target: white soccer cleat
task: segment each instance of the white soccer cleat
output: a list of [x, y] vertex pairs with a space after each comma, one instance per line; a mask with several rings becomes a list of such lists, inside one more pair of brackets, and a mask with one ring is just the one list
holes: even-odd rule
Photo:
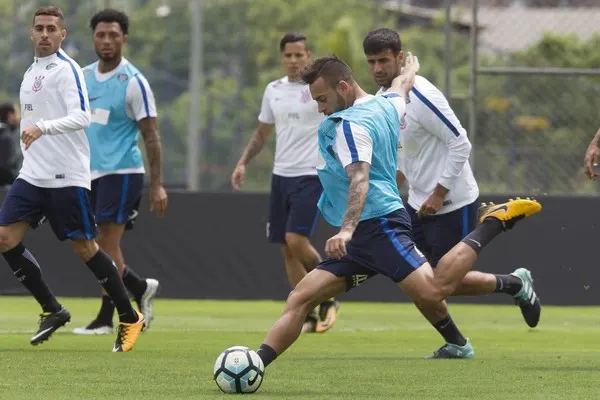
[[153, 319], [153, 306], [152, 302], [154, 298], [157, 294], [160, 289], [159, 281], [155, 279], [146, 279], [147, 287], [139, 303], [140, 311], [144, 316], [145, 324], [143, 330], [144, 331], [148, 330]]
[[94, 326], [90, 325], [83, 327], [73, 329], [72, 333], [79, 335], [109, 335], [113, 334], [113, 326]]

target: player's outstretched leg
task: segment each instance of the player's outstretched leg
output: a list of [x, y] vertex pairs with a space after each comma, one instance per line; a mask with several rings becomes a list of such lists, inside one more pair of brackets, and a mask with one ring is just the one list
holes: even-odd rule
[[534, 200], [518, 198], [498, 205], [492, 204], [482, 206], [479, 211], [479, 225], [459, 243], [443, 256], [436, 269], [434, 280], [442, 300], [454, 293], [467, 273], [478, 258], [478, 254], [498, 235], [502, 232], [513, 228], [516, 223], [522, 219], [540, 212], [542, 208], [540, 204]]
[[[443, 301], [421, 304], [415, 301], [415, 304], [426, 318], [445, 340], [445, 344], [433, 353], [433, 355], [425, 357], [427, 359], [470, 359], [475, 357], [475, 351], [469, 339], [465, 338], [452, 319], [448, 311], [447, 303]], [[426, 273], [429, 276], [429, 280], [433, 278], [434, 273], [429, 265], [422, 265], [418, 274]], [[407, 280], [403, 285], [410, 284]]]
[[289, 295], [283, 312], [279, 319], [270, 329], [257, 352], [266, 367], [295, 342], [300, 334], [307, 314], [322, 302], [346, 290], [346, 279], [338, 277], [331, 273], [320, 269], [315, 269], [308, 274], [295, 288]]
[[[308, 237], [298, 233], [290, 232], [286, 232], [285, 237], [285, 243], [283, 247], [283, 253], [286, 264], [286, 271], [288, 275], [288, 279], [293, 288], [305, 276], [317, 266], [322, 260], [320, 255], [312, 245]], [[324, 333], [333, 327], [337, 320], [337, 313], [339, 309], [339, 302], [335, 298], [331, 298], [324, 301], [308, 315], [301, 331], [305, 333], [311, 332]], [[310, 216], [311, 220], [314, 220], [314, 216]]]
[[515, 302], [520, 308], [525, 321], [529, 327], [536, 327], [540, 319], [541, 311], [541, 305], [538, 297], [534, 289], [532, 276], [530, 271], [524, 268], [518, 268], [509, 275], [521, 280], [522, 283], [521, 288], [514, 296]]
[[[29, 227], [29, 222], [18, 222], [13, 224], [0, 227], [0, 251], [12, 270], [14, 275], [22, 285], [26, 287], [40, 305], [42, 309], [38, 329], [30, 341], [33, 346], [49, 339], [55, 331], [70, 321], [70, 314], [57, 300], [43, 279], [41, 269], [37, 261], [31, 252], [20, 243]], [[5, 204], [5, 208], [10, 208]]]
[[143, 315], [135, 310], [132, 306], [121, 277], [115, 263], [105, 252], [101, 250], [96, 242], [92, 240], [72, 240], [74, 250], [79, 257], [84, 260], [89, 268], [94, 274], [104, 289], [110, 296], [116, 308], [119, 315], [119, 324], [116, 341], [112, 352], [127, 352], [132, 350], [140, 334], [144, 324], [144, 319]]

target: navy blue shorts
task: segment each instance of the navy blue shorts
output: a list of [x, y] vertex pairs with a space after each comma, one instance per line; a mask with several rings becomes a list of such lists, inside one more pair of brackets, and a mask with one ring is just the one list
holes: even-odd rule
[[98, 224], [111, 223], [126, 225], [126, 229], [132, 229], [137, 217], [142, 196], [144, 181], [144, 174], [138, 173], [134, 174], [114, 174], [103, 176], [92, 181], [92, 194], [91, 198], [96, 220]]
[[417, 211], [408, 205], [406, 205], [407, 210], [411, 218], [412, 226], [412, 236], [414, 241], [417, 246], [426, 256], [432, 267], [436, 267], [440, 259], [448, 252], [475, 228], [477, 223], [477, 217], [478, 203], [474, 202], [459, 209], [445, 214], [436, 215], [421, 217], [417, 216]]
[[267, 237], [269, 242], [285, 243], [285, 234], [289, 232], [296, 233], [307, 237], [311, 237], [318, 221], [319, 213], [317, 204], [322, 192], [322, 187], [318, 176], [284, 177], [272, 174], [269, 214], [267, 226]]
[[366, 220], [359, 223], [347, 248], [347, 255], [338, 260], [332, 259], [322, 262], [317, 268], [328, 271], [339, 277], [346, 278], [347, 290], [354, 288], [368, 279], [378, 274], [382, 274], [395, 282], [400, 282], [418, 268], [428, 262], [412, 241], [410, 218], [405, 209], [399, 209], [383, 217]]
[[0, 209], [0, 226], [6, 226], [23, 221], [29, 222], [34, 229], [47, 219], [56, 237], [61, 241], [68, 239], [75, 240], [93, 239], [98, 235], [89, 197], [90, 193], [87, 189], [79, 187], [45, 188], [35, 186], [22, 179], [17, 179], [10, 188]]

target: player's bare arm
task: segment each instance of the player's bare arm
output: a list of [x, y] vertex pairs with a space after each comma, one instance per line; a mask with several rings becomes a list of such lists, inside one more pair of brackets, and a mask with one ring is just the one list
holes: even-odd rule
[[253, 133], [249, 142], [242, 154], [232, 174], [231, 182], [234, 190], [239, 191], [240, 189], [240, 185], [244, 183], [245, 175], [245, 168], [250, 161], [263, 149], [264, 145], [272, 133], [273, 129], [273, 125], [259, 122], [257, 127]]
[[150, 207], [151, 211], [156, 211], [157, 215], [164, 216], [168, 205], [168, 197], [162, 183], [162, 145], [156, 122], [155, 116], [138, 120], [138, 126], [143, 138], [150, 167]]
[[326, 244], [326, 253], [329, 258], [342, 258], [346, 253], [346, 245], [350, 240], [360, 220], [369, 188], [369, 180], [370, 164], [366, 162], [356, 162], [348, 165], [345, 169], [350, 181], [347, 206], [342, 225], [339, 233], [328, 240]]
[[408, 102], [408, 95], [414, 84], [416, 75], [419, 71], [420, 65], [417, 57], [412, 55], [409, 51], [405, 60], [405, 65], [402, 70], [402, 73], [392, 81], [391, 87], [389, 91], [397, 93], [401, 95]]
[[594, 171], [594, 168], [597, 164], [600, 151], [599, 144], [600, 146], [600, 129], [599, 129], [590, 143], [586, 152], [584, 160], [584, 167], [585, 173], [590, 179], [594, 179], [600, 175], [598, 172]]

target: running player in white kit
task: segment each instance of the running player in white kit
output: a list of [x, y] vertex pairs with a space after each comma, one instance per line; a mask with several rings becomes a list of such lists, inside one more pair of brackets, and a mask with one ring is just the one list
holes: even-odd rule
[[[321, 262], [321, 256], [309, 242], [318, 221], [319, 213], [316, 205], [323, 190], [316, 171], [318, 154], [317, 145], [317, 129], [324, 116], [319, 113], [316, 102], [312, 99], [308, 86], [300, 81], [300, 74], [312, 56], [307, 46], [305, 36], [295, 33], [288, 33], [280, 41], [281, 62], [287, 76], [268, 84], [264, 93], [258, 124], [232, 175], [232, 185], [235, 190], [239, 190], [244, 181], [246, 167], [250, 160], [260, 152], [275, 126], [276, 134], [276, 148], [271, 187], [269, 217], [267, 225], [267, 237], [269, 242], [281, 244], [288, 280], [293, 289], [301, 281], [303, 277]], [[323, 332], [331, 328], [335, 322], [339, 304], [334, 298], [320, 304], [319, 310], [308, 314], [303, 332]]]
[[84, 131], [90, 124], [91, 117], [87, 89], [80, 66], [59, 47], [66, 36], [63, 12], [55, 6], [39, 7], [34, 16], [31, 31], [31, 38], [35, 45], [35, 60], [25, 73], [20, 89], [22, 146], [24, 161], [18, 177], [10, 189], [0, 210], [0, 251], [18, 280], [31, 292], [42, 308], [39, 329], [29, 342], [34, 345], [46, 340], [58, 329], [70, 321], [70, 314], [57, 300], [43, 280], [40, 265], [21, 242], [29, 227], [36, 227], [46, 218], [59, 241], [69, 239], [74, 251], [87, 265], [111, 298], [119, 314], [119, 327], [113, 352], [128, 352], [133, 348], [144, 324], [144, 317], [133, 309], [124, 285], [114, 262], [96, 243], [97, 230], [90, 202], [90, 147]]

